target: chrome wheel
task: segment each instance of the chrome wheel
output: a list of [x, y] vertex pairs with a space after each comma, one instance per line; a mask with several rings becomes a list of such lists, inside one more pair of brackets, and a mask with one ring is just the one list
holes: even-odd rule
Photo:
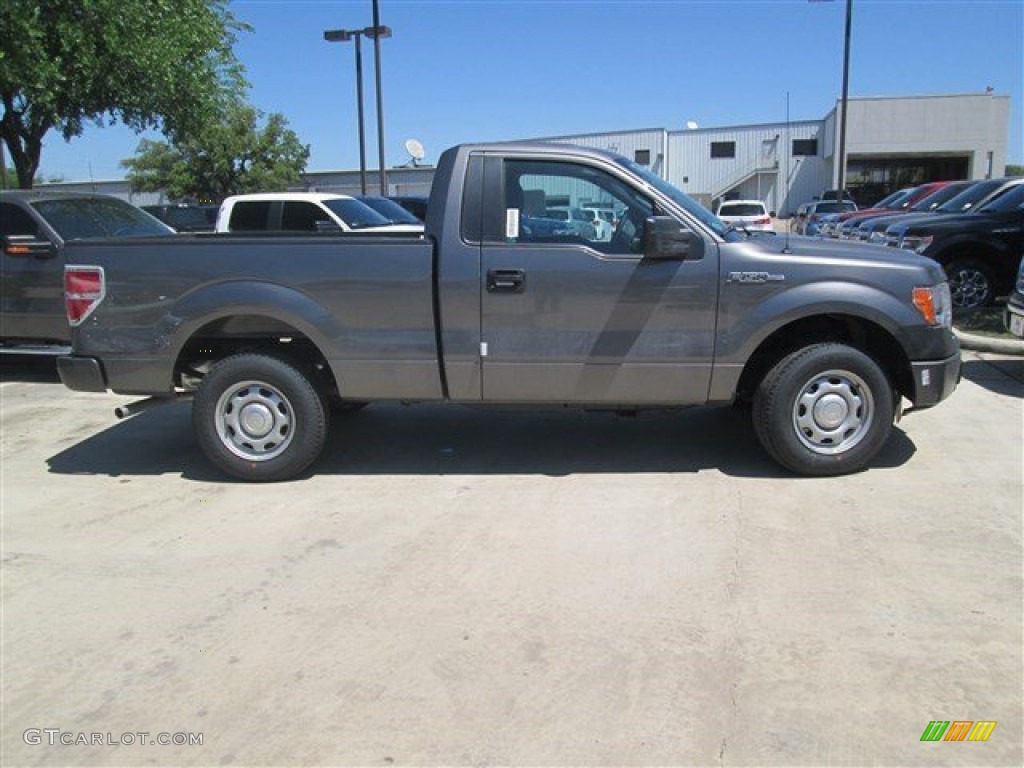
[[792, 424], [800, 441], [809, 449], [818, 455], [833, 455], [848, 451], [859, 443], [870, 430], [874, 416], [874, 404], [870, 388], [859, 376], [844, 370], [830, 370], [816, 375], [802, 386], [794, 402], [792, 413]]
[[217, 435], [224, 446], [235, 455], [248, 461], [267, 461], [280, 455], [287, 449], [295, 432], [296, 420], [295, 413], [288, 399], [277, 389], [264, 382], [252, 380], [239, 383], [226, 390], [218, 399], [215, 409], [215, 424]]

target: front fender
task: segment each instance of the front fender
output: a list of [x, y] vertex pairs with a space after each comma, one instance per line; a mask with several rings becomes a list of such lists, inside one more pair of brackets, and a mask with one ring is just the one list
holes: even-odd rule
[[[918, 331], [929, 328], [911, 303], [910, 288], [906, 300], [902, 301], [890, 293], [866, 284], [843, 281], [822, 281], [783, 289], [754, 303], [749, 295], [736, 298], [723, 297], [715, 364], [742, 365], [765, 340], [780, 329], [796, 321], [817, 316], [836, 315], [856, 317], [877, 325], [897, 340], [906, 353], [911, 357], [912, 339]], [[745, 289], [741, 286], [733, 286], [727, 293], [740, 293]]]

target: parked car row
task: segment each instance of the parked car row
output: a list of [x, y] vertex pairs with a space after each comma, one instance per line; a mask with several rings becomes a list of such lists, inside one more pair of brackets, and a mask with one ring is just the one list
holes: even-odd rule
[[[898, 191], [868, 209], [818, 215], [813, 231], [808, 225], [809, 214], [802, 219], [804, 233], [912, 250], [934, 259], [944, 267], [949, 277], [954, 306], [965, 308], [990, 305], [997, 297], [1007, 295], [1013, 288], [1016, 268], [1024, 243], [1024, 178], [1002, 178], [979, 181], [934, 182]], [[797, 232], [802, 226], [798, 215]]]
[[[276, 201], [286, 204], [291, 215], [279, 217], [271, 216], [269, 210], [255, 231], [266, 231], [279, 228], [285, 231], [316, 231], [318, 222], [321, 229], [337, 228], [346, 231], [374, 226], [399, 225], [422, 226], [426, 213], [426, 198], [403, 196], [394, 198], [369, 196], [353, 197], [339, 194], [297, 193], [268, 193], [257, 195], [240, 195], [227, 198], [222, 205], [200, 205], [187, 203], [148, 205], [141, 208], [178, 232], [189, 233], [224, 231], [254, 231], [248, 228], [255, 225], [255, 220], [247, 220], [243, 213], [238, 228], [232, 229], [230, 214], [218, 230], [219, 214], [224, 205], [234, 206], [237, 202], [244, 201], [243, 209], [254, 210], [254, 206]], [[341, 201], [357, 201], [381, 215], [387, 222], [381, 222], [354, 203]], [[328, 205], [327, 200], [340, 201]], [[341, 213], [341, 209], [347, 209], [347, 214]]]

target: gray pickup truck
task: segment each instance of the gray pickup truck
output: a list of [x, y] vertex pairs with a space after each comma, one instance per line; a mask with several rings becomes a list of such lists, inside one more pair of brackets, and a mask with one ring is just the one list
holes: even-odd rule
[[[178, 398], [192, 398], [193, 428], [208, 459], [232, 476], [261, 481], [291, 478], [309, 466], [323, 449], [332, 400], [343, 408], [379, 401], [560, 405], [619, 410], [749, 402], [756, 433], [769, 454], [791, 472], [831, 476], [865, 468], [887, 440], [904, 396], [916, 409], [934, 405], [951, 394], [959, 379], [961, 356], [951, 326], [949, 289], [939, 265], [914, 253], [798, 237], [754, 236], [734, 230], [647, 169], [615, 154], [577, 147], [518, 143], [459, 146], [441, 156], [423, 234], [313, 234], [306, 236], [184, 236], [68, 243], [65, 281], [68, 316], [73, 328], [73, 354], [57, 360], [61, 378], [71, 389], [151, 396], [123, 413]], [[602, 205], [618, 212], [615, 230], [599, 239], [570, 230], [530, 227], [550, 207]]]

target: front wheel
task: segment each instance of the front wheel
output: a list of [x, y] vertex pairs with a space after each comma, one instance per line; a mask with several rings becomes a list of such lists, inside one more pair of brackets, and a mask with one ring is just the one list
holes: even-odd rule
[[263, 354], [247, 353], [229, 357], [216, 364], [202, 381], [193, 401], [193, 427], [204, 454], [216, 465], [231, 476], [254, 481], [277, 481], [292, 478], [311, 464], [321, 452], [327, 434], [327, 414], [323, 400], [310, 380], [290, 362]]
[[894, 391], [886, 375], [877, 363], [863, 352], [840, 343], [820, 343], [794, 352], [781, 360], [766, 376], [756, 391], [753, 404], [753, 422], [758, 438], [770, 456], [783, 466], [797, 473], [812, 476], [840, 475], [861, 470], [873, 459], [890, 435], [894, 418]]

